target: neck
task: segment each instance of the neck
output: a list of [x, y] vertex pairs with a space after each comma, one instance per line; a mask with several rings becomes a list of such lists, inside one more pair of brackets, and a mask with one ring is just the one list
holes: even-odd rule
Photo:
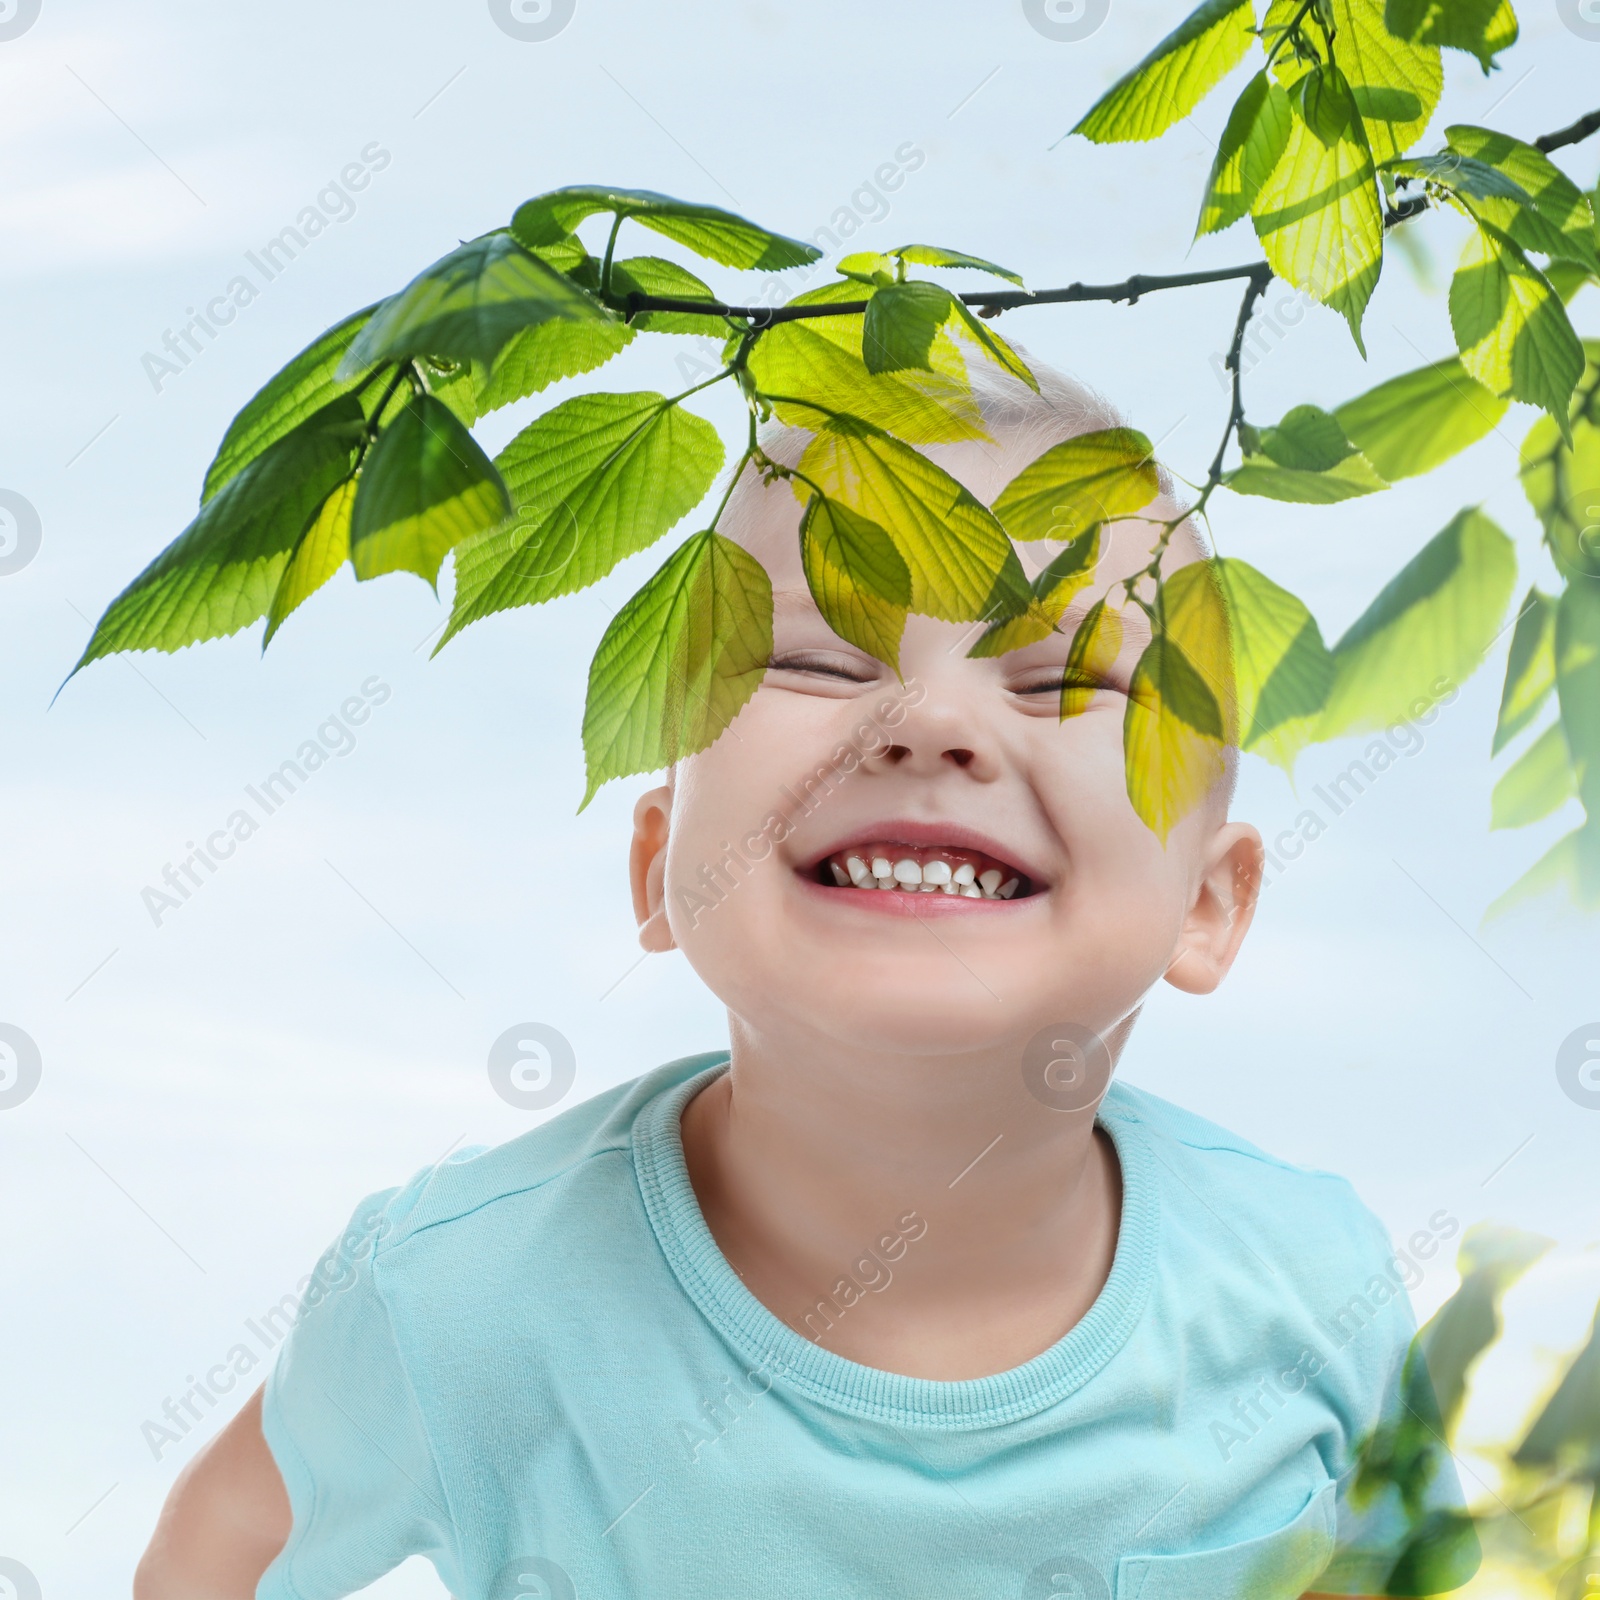
[[[1119, 1174], [1109, 1141], [1095, 1129], [1093, 1109], [1053, 1110], [1028, 1091], [1015, 1050], [936, 1056], [887, 1055], [784, 1029], [781, 1041], [733, 1018], [731, 1071], [691, 1102], [683, 1118], [684, 1149], [692, 1183], [714, 1238], [753, 1294], [796, 1330], [853, 1359], [923, 1376], [973, 1376], [1015, 1365], [1055, 1341], [1087, 1310], [1109, 1270], [1120, 1206]], [[820, 1301], [840, 1309], [829, 1328], [810, 1317]]]

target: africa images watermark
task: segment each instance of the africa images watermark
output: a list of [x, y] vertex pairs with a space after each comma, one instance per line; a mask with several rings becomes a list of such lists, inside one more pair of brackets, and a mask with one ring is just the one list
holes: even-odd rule
[[342, 1237], [324, 1253], [310, 1273], [301, 1278], [295, 1289], [256, 1315], [243, 1318], [242, 1326], [247, 1337], [236, 1342], [202, 1374], [188, 1373], [183, 1391], [165, 1397], [158, 1418], [147, 1418], [141, 1425], [141, 1434], [154, 1459], [160, 1461], [166, 1450], [186, 1438], [237, 1386], [240, 1380], [256, 1371], [296, 1325], [302, 1315], [351, 1287], [358, 1277], [358, 1265], [372, 1254], [393, 1225], [384, 1210], [376, 1206], [355, 1218]]
[[186, 307], [187, 322], [164, 331], [160, 353], [148, 350], [139, 359], [152, 388], [159, 394], [167, 381], [186, 370], [211, 342], [310, 246], [312, 242], [336, 223], [349, 221], [359, 209], [353, 195], [369, 187], [373, 177], [391, 165], [392, 154], [375, 140], [362, 147], [358, 159], [348, 163], [277, 234], [243, 256], [253, 272], [237, 274], [201, 306]]
[[350, 696], [318, 726], [314, 737], [302, 741], [295, 754], [255, 784], [244, 784], [244, 793], [252, 809], [238, 808], [200, 842], [186, 841], [187, 854], [177, 864], [166, 862], [161, 875], [161, 887], [146, 885], [141, 891], [141, 901], [155, 926], [159, 928], [168, 914], [182, 907], [229, 858], [319, 770], [333, 758], [349, 755], [358, 745], [354, 727], [368, 722], [373, 710], [389, 701], [393, 690], [375, 674], [362, 681], [359, 694]]
[[691, 883], [676, 882], [671, 892], [680, 910], [689, 918], [691, 927], [698, 926], [700, 916], [718, 907], [754, 869], [754, 864], [764, 860], [794, 832], [797, 818], [811, 815], [871, 756], [890, 746], [886, 730], [899, 726], [909, 709], [923, 702], [927, 686], [914, 680], [901, 684], [895, 694], [883, 698], [857, 722], [848, 741], [838, 744], [831, 758], [799, 780], [799, 793], [791, 785], [780, 785], [781, 803], [787, 802], [789, 809], [773, 809], [759, 827], [751, 830], [737, 843], [722, 840], [720, 860], [704, 863]]
[[1259, 1436], [1294, 1397], [1333, 1363], [1346, 1348], [1359, 1341], [1374, 1324], [1383, 1310], [1420, 1284], [1426, 1271], [1417, 1261], [1430, 1261], [1438, 1252], [1439, 1244], [1454, 1237], [1461, 1227], [1458, 1218], [1443, 1208], [1430, 1215], [1427, 1228], [1414, 1231], [1407, 1242], [1409, 1249], [1395, 1250], [1363, 1288], [1325, 1316], [1312, 1322], [1325, 1344], [1314, 1341], [1302, 1346], [1293, 1365], [1270, 1368], [1247, 1394], [1235, 1396], [1226, 1420], [1213, 1420], [1209, 1432], [1223, 1462], [1230, 1461], [1234, 1452]]

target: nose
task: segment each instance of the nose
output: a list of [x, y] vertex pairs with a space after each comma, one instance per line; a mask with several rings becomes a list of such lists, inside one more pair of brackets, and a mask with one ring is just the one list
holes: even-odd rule
[[977, 707], [956, 685], [928, 683], [920, 700], [908, 706], [903, 721], [889, 734], [890, 742], [876, 751], [867, 763], [867, 769], [883, 773], [893, 771], [906, 776], [929, 777], [959, 771], [978, 781], [989, 781], [998, 775], [999, 768], [991, 737], [985, 730]]

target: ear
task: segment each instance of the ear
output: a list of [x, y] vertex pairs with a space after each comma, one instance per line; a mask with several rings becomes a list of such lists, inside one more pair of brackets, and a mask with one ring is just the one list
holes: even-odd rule
[[1192, 902], [1179, 937], [1174, 957], [1165, 974], [1167, 981], [1186, 993], [1211, 993], [1227, 975], [1251, 923], [1261, 887], [1264, 856], [1258, 830], [1244, 823], [1227, 823], [1214, 833]]
[[666, 917], [664, 879], [672, 800], [672, 786], [664, 785], [646, 792], [637, 802], [634, 811], [634, 828], [629, 861], [631, 891], [641, 945], [647, 952], [660, 953], [677, 948]]

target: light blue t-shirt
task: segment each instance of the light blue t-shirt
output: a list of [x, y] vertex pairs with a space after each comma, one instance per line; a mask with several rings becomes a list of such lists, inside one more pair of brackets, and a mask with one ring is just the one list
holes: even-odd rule
[[1342, 1178], [1295, 1168], [1148, 1093], [1114, 1083], [1098, 1112], [1120, 1158], [1124, 1199], [1113, 1268], [1088, 1314], [1057, 1343], [1019, 1368], [955, 1383], [899, 1376], [842, 1359], [815, 1340], [862, 1295], [881, 1291], [919, 1235], [915, 1210], [871, 1228], [865, 1255], [797, 1332], [755, 1300], [720, 1253], [701, 1215], [684, 1165], [679, 1119], [687, 1100], [726, 1067], [720, 1054], [677, 1061], [581, 1104], [504, 1146], [459, 1156], [367, 1201], [319, 1267], [266, 1391], [263, 1428], [293, 1505], [293, 1533], [257, 1589], [259, 1600], [331, 1600], [364, 1587], [416, 1552], [428, 1556], [457, 1600], [884, 1600], [1226, 1600], [1301, 1595], [1355, 1527], [1346, 1499], [1354, 1448], [1392, 1404], [1414, 1323], [1383, 1229]]

